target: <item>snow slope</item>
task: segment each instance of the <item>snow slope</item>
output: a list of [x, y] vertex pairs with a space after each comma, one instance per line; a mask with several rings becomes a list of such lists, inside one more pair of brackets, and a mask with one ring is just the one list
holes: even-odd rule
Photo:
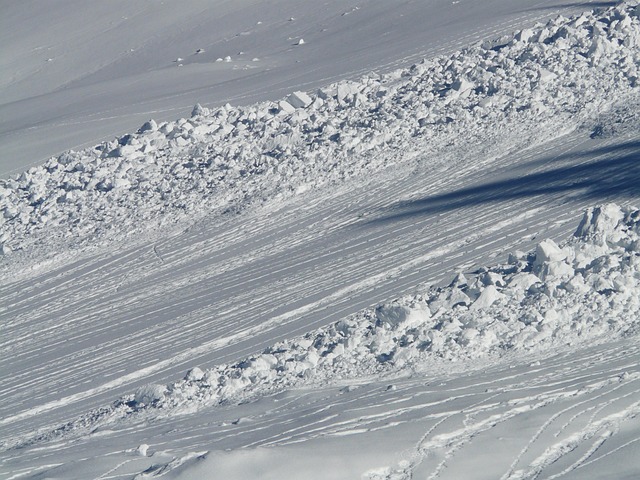
[[[19, 173], [64, 150], [89, 146], [133, 130], [151, 117], [164, 121], [186, 115], [196, 102], [215, 106], [277, 99], [294, 90], [320, 87], [338, 79], [355, 78], [374, 69], [392, 69], [438, 53], [448, 53], [475, 40], [513, 31], [518, 25], [582, 9], [588, 4], [609, 5], [615, 2], [557, 0], [421, 1], [390, 1], [383, 0], [303, 2], [292, 0], [241, 0], [231, 1], [185, 0], [178, 2], [156, 0], [93, 2], [58, 0], [54, 9], [37, 0], [13, 1], [0, 1], [3, 14], [0, 20], [0, 40], [4, 49], [0, 61], [0, 178]], [[302, 37], [305, 45], [296, 45]]]
[[[148, 122], [136, 132], [85, 150], [63, 154], [2, 184], [2, 267], [1, 473], [8, 477], [109, 478], [154, 477], [253, 478], [256, 472], [276, 478], [315, 478], [321, 468], [324, 478], [463, 478], [481, 470], [486, 478], [579, 478], [637, 474], [638, 288], [638, 211], [629, 205], [639, 204], [637, 71], [640, 45], [638, 8], [629, 4], [542, 24], [404, 69], [293, 94], [282, 100], [240, 107], [196, 108], [189, 120]], [[583, 211], [592, 205], [573, 240], [560, 248], [556, 244], [576, 230]]]

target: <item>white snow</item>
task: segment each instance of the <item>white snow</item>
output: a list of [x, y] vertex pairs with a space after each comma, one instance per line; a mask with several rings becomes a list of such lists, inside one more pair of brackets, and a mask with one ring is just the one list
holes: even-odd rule
[[[12, 77], [2, 77], [4, 124], [0, 133], [6, 155], [25, 143], [25, 154], [2, 169], [29, 164], [25, 171], [0, 181], [0, 361], [0, 475], [4, 478], [360, 478], [374, 480], [489, 478], [635, 478], [640, 470], [640, 227], [639, 116], [640, 18], [637, 2], [446, 2], [395, 4], [370, 0], [347, 6], [342, 2], [221, 2], [214, 7], [195, 0], [176, 6], [164, 3], [81, 6], [70, 16], [67, 2], [51, 14], [65, 25], [85, 16], [87, 21], [47, 44], [49, 29], [26, 28], [43, 22], [43, 13], [28, 14], [33, 4], [8, 7], [3, 29]], [[108, 115], [94, 88], [118, 97], [111, 105], [117, 130], [135, 119], [138, 130], [32, 164], [44, 144], [51, 154], [71, 138], [89, 145], [106, 131], [74, 123]], [[70, 134], [31, 146], [26, 139], [63, 131]], [[193, 106], [190, 118], [170, 119], [187, 98]], [[55, 123], [50, 116], [71, 98], [79, 98]], [[40, 127], [32, 128], [37, 109], [43, 108]], [[13, 40], [17, 25], [32, 33]], [[210, 97], [208, 88], [227, 85]]]
[[[173, 216], [194, 218], [203, 210], [244, 208], [252, 202], [278, 198], [388, 167], [388, 152], [399, 149], [410, 152], [421, 149], [428, 155], [439, 155], [454, 143], [462, 150], [494, 147], [497, 155], [501, 144], [525, 148], [594, 121], [601, 112], [637, 101], [635, 84], [640, 60], [640, 21], [622, 6], [599, 14], [590, 13], [568, 20], [561, 17], [535, 29], [534, 41], [517, 40], [523, 36], [514, 35], [497, 50], [477, 46], [384, 75], [371, 75], [356, 82], [343, 82], [322, 89], [316, 96], [295, 91], [284, 100], [239, 107], [227, 105], [212, 111], [197, 106], [189, 119], [160, 123], [148, 121], [136, 132], [79, 152], [69, 151], [0, 184], [0, 220], [8, 238], [2, 248], [33, 257], [56, 247], [52, 238], [72, 238], [80, 245], [95, 241], [95, 236], [106, 237], [166, 221]], [[599, 44], [607, 45], [607, 53], [592, 50], [591, 25], [617, 24], [597, 35]], [[547, 80], [543, 88], [538, 84], [541, 68], [562, 72], [562, 81]]]
[[[148, 385], [115, 403], [111, 408], [88, 414], [94, 423], [103, 415], [111, 421], [122, 416], [135, 415], [150, 407], [161, 410], [165, 416], [168, 409], [193, 409], [194, 403], [200, 406], [243, 402], [249, 399], [312, 383], [324, 384], [333, 378], [350, 379], [424, 368], [438, 358], [456, 362], [493, 355], [501, 355], [514, 349], [529, 352], [567, 344], [576, 345], [634, 335], [640, 333], [640, 211], [610, 204], [588, 210], [575, 237], [561, 247], [548, 239], [540, 242], [530, 260], [519, 260], [487, 269], [465, 283], [434, 289], [362, 312], [310, 333], [275, 344], [260, 354], [230, 365], [221, 365], [204, 372], [198, 366], [189, 371], [184, 379], [167, 386]], [[537, 279], [530, 271], [550, 272], [558, 263], [563, 265], [562, 274], [544, 274]], [[603, 225], [601, 219], [603, 211], [620, 221]], [[599, 235], [580, 234], [597, 230]], [[83, 417], [78, 423], [83, 426], [87, 421]]]
[[[276, 0], [276, 4], [254, 0], [209, 3], [198, 0], [136, 2], [113, 0], [103, 3], [57, 0], [55, 10], [42, 8], [38, 0], [26, 0], [19, 2], [4, 2], [0, 30], [4, 54], [0, 60], [0, 145], [0, 178], [4, 178], [42, 163], [47, 158], [72, 148], [77, 150], [133, 130], [151, 116], [162, 122], [184, 115], [197, 102], [216, 107], [228, 102], [244, 104], [277, 99], [295, 90], [313, 89], [343, 78], [355, 78], [376, 68], [391, 70], [440, 53], [449, 53], [471, 42], [515, 30], [520, 25], [589, 8], [590, 1], [579, 3], [569, 0], [492, 0], [488, 9], [481, 1], [455, 5], [448, 0], [431, 0], [427, 3], [365, 0], [349, 6], [342, 0], [314, 1]], [[302, 37], [307, 43], [299, 49], [292, 45]]]

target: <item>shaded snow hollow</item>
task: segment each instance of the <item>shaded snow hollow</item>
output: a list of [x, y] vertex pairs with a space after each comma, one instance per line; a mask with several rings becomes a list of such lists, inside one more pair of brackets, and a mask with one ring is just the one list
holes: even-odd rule
[[[459, 273], [449, 286], [398, 299], [358, 313], [302, 336], [277, 343], [261, 353], [232, 364], [222, 365], [206, 370], [194, 367], [183, 379], [168, 385], [147, 385], [109, 406], [89, 413], [78, 420], [29, 440], [21, 439], [15, 443], [33, 443], [60, 435], [75, 435], [96, 427], [124, 421], [133, 416], [163, 416], [196, 410], [204, 406], [235, 403], [305, 385], [325, 384], [341, 379], [360, 378], [372, 375], [394, 375], [427, 370], [438, 361], [465, 361], [492, 356], [497, 358], [509, 352], [540, 352], [559, 346], [575, 346], [639, 334], [640, 323], [640, 209], [607, 204], [587, 210], [574, 236], [560, 246], [548, 239], [539, 243], [533, 253], [513, 253], [506, 264], [481, 269], [467, 278]], [[16, 446], [11, 441], [3, 447]]]
[[481, 43], [449, 56], [441, 56], [386, 75], [371, 74], [357, 82], [340, 82], [313, 93], [295, 92], [284, 100], [237, 107], [229, 105], [213, 110], [196, 105], [191, 118], [157, 124], [151, 119], [136, 132], [86, 150], [67, 152], [10, 180], [0, 181], [0, 256], [21, 255], [31, 258], [71, 246], [95, 245], [98, 240], [153, 229], [182, 220], [246, 207], [253, 203], [285, 198], [316, 187], [367, 174], [419, 155], [436, 163], [438, 154], [452, 149], [491, 149], [497, 156], [509, 145], [518, 149], [541, 143], [570, 130], [586, 126], [598, 133], [597, 116], [619, 104], [637, 102], [640, 55], [640, 23], [638, 7], [623, 4], [568, 19], [562, 17], [492, 42]]

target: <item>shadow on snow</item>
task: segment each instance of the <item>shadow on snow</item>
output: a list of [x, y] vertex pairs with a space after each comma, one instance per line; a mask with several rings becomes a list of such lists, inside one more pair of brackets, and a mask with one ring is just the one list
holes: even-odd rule
[[[514, 165], [514, 170], [520, 170], [524, 167], [544, 170], [467, 187], [446, 193], [398, 203], [389, 208], [383, 215], [368, 222], [370, 224], [398, 221], [414, 217], [447, 212], [481, 204], [496, 203], [514, 199], [547, 195], [575, 195], [598, 202], [628, 199], [640, 196], [640, 141], [632, 141], [581, 152], [564, 154], [520, 165]], [[558, 167], [557, 163], [567, 163]]]

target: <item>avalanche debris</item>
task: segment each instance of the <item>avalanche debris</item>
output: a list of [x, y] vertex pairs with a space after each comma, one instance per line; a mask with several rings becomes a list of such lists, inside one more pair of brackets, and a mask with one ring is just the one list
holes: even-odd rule
[[574, 236], [561, 245], [544, 239], [529, 256], [511, 255], [508, 263], [485, 269], [469, 278], [458, 275], [450, 285], [382, 304], [301, 336], [276, 343], [261, 353], [232, 364], [221, 365], [205, 370], [195, 367], [181, 380], [168, 385], [146, 385], [110, 406], [95, 411], [50, 433], [41, 434], [31, 442], [123, 420], [131, 415], [166, 415], [209, 405], [234, 403], [304, 385], [329, 383], [342, 379], [427, 370], [438, 361], [464, 362], [489, 356], [499, 357], [511, 351], [538, 352], [560, 346], [584, 344], [636, 335], [640, 330], [640, 210], [609, 204], [587, 210]]
[[561, 132], [593, 124], [598, 115], [616, 103], [637, 102], [640, 55], [640, 21], [635, 7], [625, 3], [568, 19], [562, 17], [486, 44], [479, 44], [449, 56], [441, 56], [389, 74], [367, 76], [356, 82], [340, 82], [314, 93], [294, 92], [284, 100], [237, 107], [227, 105], [211, 110], [196, 105], [191, 117], [163, 123], [147, 122], [138, 131], [85, 150], [67, 152], [8, 180], [0, 181], [0, 252], [3, 258], [22, 255], [32, 258], [58, 250], [93, 245], [102, 240], [156, 228], [179, 221], [192, 221], [199, 216], [245, 208], [253, 203], [299, 194], [305, 188], [335, 183], [415, 158], [415, 151], [432, 160], [452, 146], [469, 150], [485, 144], [499, 152], [502, 144], [520, 148], [541, 143]]

